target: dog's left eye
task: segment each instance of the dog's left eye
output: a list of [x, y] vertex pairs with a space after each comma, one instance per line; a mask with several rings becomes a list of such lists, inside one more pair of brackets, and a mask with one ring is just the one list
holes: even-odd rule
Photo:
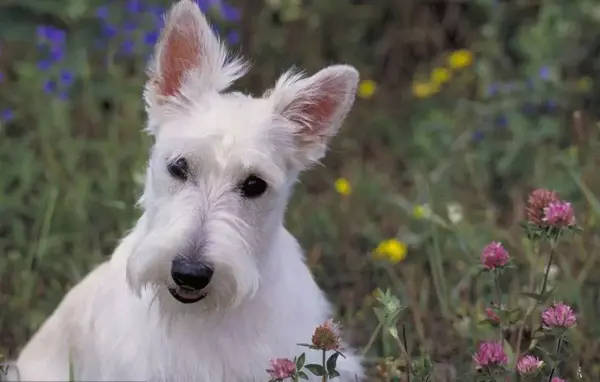
[[260, 196], [265, 193], [267, 187], [267, 183], [262, 179], [254, 175], [250, 175], [241, 185], [241, 189], [242, 195], [246, 198], [255, 198]]
[[181, 180], [186, 180], [188, 176], [189, 170], [187, 160], [184, 158], [180, 158], [168, 164], [167, 167], [168, 170], [171, 175]]

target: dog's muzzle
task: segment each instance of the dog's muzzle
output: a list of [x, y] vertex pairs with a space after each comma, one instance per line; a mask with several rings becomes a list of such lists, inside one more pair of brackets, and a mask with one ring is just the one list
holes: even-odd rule
[[213, 268], [207, 264], [200, 261], [191, 261], [183, 257], [178, 256], [172, 261], [171, 270], [171, 275], [176, 286], [168, 289], [171, 294], [177, 301], [186, 304], [195, 303], [205, 298], [207, 293], [202, 290], [207, 287], [211, 280], [214, 272]]

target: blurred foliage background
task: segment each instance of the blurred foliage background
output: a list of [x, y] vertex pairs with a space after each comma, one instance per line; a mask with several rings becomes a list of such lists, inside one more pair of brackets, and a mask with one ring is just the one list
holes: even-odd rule
[[[493, 294], [492, 279], [478, 276], [477, 262], [482, 247], [491, 240], [501, 240], [514, 258], [517, 267], [501, 281], [514, 304], [522, 304], [515, 292], [526, 291], [543, 271], [545, 258], [535, 256], [522, 239], [519, 224], [528, 192], [537, 187], [553, 188], [575, 205], [584, 234], [563, 245], [551, 281], [556, 287], [556, 298], [567, 301], [577, 310], [579, 323], [563, 377], [600, 381], [600, 272], [595, 262], [600, 236], [596, 233], [600, 215], [598, 164], [598, 99], [600, 95], [600, 2], [596, 0], [318, 0], [231, 0], [198, 1], [232, 49], [252, 59], [255, 68], [234, 87], [260, 95], [291, 64], [312, 73], [328, 64], [346, 62], [359, 68], [362, 79], [355, 106], [322, 167], [302, 176], [287, 217], [288, 228], [300, 239], [316, 276], [333, 300], [351, 343], [365, 349], [374, 380], [393, 380], [398, 357], [384, 337], [365, 347], [377, 323], [372, 310], [374, 288], [390, 288], [408, 308], [403, 314], [409, 351], [415, 356], [427, 353], [450, 382], [469, 370], [475, 343], [491, 334], [478, 323]], [[101, 261], [108, 258], [118, 241], [140, 214], [134, 205], [139, 192], [150, 139], [141, 132], [145, 119], [141, 97], [145, 65], [157, 37], [168, 0], [2, 0], [0, 10], [0, 353], [13, 356], [61, 299], [65, 292]]]

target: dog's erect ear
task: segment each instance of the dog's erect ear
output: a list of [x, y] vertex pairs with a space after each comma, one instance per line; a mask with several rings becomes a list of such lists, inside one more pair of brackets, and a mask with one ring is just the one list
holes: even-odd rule
[[171, 8], [166, 18], [165, 25], [155, 49], [154, 58], [148, 70], [149, 80], [146, 89], [146, 98], [150, 106], [167, 102], [179, 98], [180, 102], [192, 96], [197, 92], [220, 91], [224, 90], [245, 73], [246, 67], [244, 63], [238, 59], [231, 60], [225, 47], [217, 38], [199, 7], [196, 3], [190, 0], [181, 0]]
[[298, 75], [288, 72], [281, 77], [270, 94], [275, 104], [275, 112], [291, 123], [294, 129], [296, 149], [298, 155], [295, 159], [306, 165], [317, 161], [323, 157], [330, 139], [337, 133], [353, 104], [359, 79], [359, 73], [354, 67], [345, 65], [336, 65], [325, 68], [309, 78], [302, 78]]

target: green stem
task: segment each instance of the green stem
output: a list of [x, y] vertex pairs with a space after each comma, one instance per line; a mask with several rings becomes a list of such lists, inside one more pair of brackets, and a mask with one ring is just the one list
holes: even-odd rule
[[410, 357], [404, 345], [400, 339], [397, 335], [396, 335], [391, 336], [395, 339], [406, 361], [407, 365], [407, 382], [411, 382], [412, 366], [410, 358]]
[[[525, 323], [535, 311], [539, 305], [539, 300], [536, 300], [536, 302], [533, 307], [533, 308], [528, 311], [519, 328], [517, 337], [517, 341], [515, 351], [515, 361], [519, 359], [521, 342]], [[550, 244], [550, 250], [549, 259], [547, 264], [541, 289], [540, 296], [544, 294], [546, 291], [547, 282], [549, 275], [550, 268], [552, 264], [554, 255], [558, 242], [558, 240], [551, 239]], [[517, 376], [518, 380], [520, 380], [520, 376]], [[537, 249], [535, 252], [537, 253]]]
[[362, 357], [364, 357], [368, 351], [369, 351], [376, 339], [378, 335], [382, 328], [382, 325], [380, 321], [375, 329], [372, 334], [367, 344], [363, 349], [362, 353]]
[[322, 364], [324, 371], [323, 377], [322, 378], [322, 382], [327, 382], [328, 378], [328, 371], [326, 368], [326, 352], [324, 349], [322, 352]]
[[[493, 275], [494, 280], [496, 297], [496, 305], [498, 310], [502, 310], [501, 297], [501, 290], [500, 288], [498, 271], [496, 268]], [[500, 341], [502, 342], [504, 338], [503, 328], [500, 325]]]
[[559, 356], [562, 344], [562, 337], [559, 337], [557, 341], [556, 352], [556, 359], [553, 363], [553, 366], [548, 379], [549, 380], [546, 381], [551, 382], [552, 379], [556, 370], [559, 358]]
[[549, 276], [549, 272], [553, 261], [553, 258], [557, 244], [557, 241], [553, 240], [552, 240], [551, 244], [551, 248], [549, 258], [549, 260], [546, 268], [544, 277], [541, 290], [539, 295], [543, 295], [546, 291], [547, 281]]

